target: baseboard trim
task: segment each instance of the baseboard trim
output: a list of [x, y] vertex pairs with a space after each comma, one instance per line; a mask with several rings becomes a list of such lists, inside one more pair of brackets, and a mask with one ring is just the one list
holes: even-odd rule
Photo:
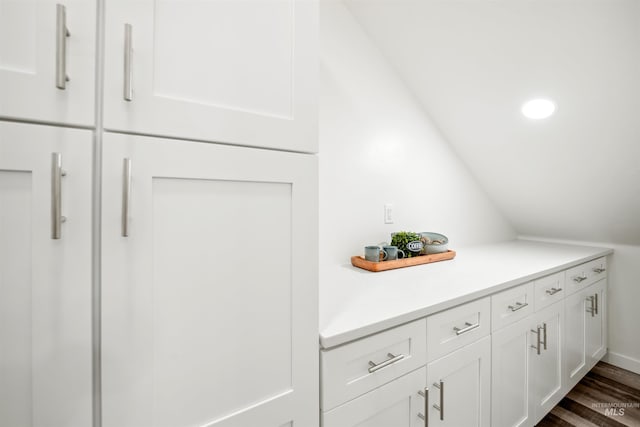
[[603, 361], [627, 370], [640, 374], [640, 360], [635, 359], [621, 354], [609, 351], [603, 358]]

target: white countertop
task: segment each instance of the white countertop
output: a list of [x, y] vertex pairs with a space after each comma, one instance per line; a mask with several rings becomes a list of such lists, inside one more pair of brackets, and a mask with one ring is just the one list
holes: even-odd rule
[[[456, 250], [456, 258], [452, 260], [374, 273], [345, 264], [321, 272], [321, 284], [331, 280], [335, 295], [323, 298], [320, 307], [320, 343], [323, 348], [330, 348], [428, 315], [573, 266], [612, 253], [612, 249], [604, 248], [554, 244], [522, 240]], [[340, 307], [336, 310], [331, 301], [340, 301]]]

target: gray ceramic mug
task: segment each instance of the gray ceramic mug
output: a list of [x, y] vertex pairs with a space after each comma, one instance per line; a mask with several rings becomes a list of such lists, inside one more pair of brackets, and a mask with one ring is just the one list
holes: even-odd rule
[[383, 253], [383, 257], [382, 259], [383, 261], [387, 259], [388, 255], [386, 251], [382, 249], [378, 246], [365, 246], [365, 258], [367, 261], [378, 262], [380, 261], [380, 257], [381, 253]]
[[397, 246], [393, 246], [389, 245], [390, 246], [383, 246], [383, 250], [387, 253], [387, 260], [394, 260], [401, 259], [405, 257], [405, 252], [397, 248]]

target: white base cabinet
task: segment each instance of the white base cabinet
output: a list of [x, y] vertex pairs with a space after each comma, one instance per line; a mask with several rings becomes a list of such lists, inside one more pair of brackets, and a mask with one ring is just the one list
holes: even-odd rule
[[318, 372], [317, 343], [317, 186], [316, 159], [312, 156], [264, 150], [174, 141], [119, 134], [104, 135], [103, 171], [102, 254], [102, 309], [103, 427], [246, 426], [318, 425], [318, 378], [308, 373]]
[[[345, 404], [322, 414], [322, 426], [327, 427], [424, 427], [424, 420], [419, 416], [424, 414], [425, 404], [424, 390], [426, 383], [426, 369], [424, 367], [397, 379]], [[422, 391], [422, 395], [417, 392]]]
[[607, 333], [606, 329], [607, 291], [607, 282], [605, 278], [570, 296], [565, 301], [566, 316], [565, 367], [567, 387], [572, 389], [584, 375], [603, 357], [606, 352]]
[[429, 389], [429, 409], [428, 414], [430, 426], [473, 427], [490, 427], [490, 406], [491, 338], [488, 336], [427, 364], [427, 382]]
[[[0, 122], [0, 425], [10, 427], [24, 426], [43, 427], [86, 427], [92, 424], [91, 249], [91, 132], [77, 129]], [[59, 235], [53, 238], [52, 230], [56, 220], [60, 226]], [[53, 193], [52, 186], [57, 179], [60, 183], [60, 192]], [[53, 153], [59, 155], [59, 162], [53, 163]], [[57, 164], [67, 173], [63, 178]], [[61, 221], [62, 214], [67, 218], [66, 222]]]

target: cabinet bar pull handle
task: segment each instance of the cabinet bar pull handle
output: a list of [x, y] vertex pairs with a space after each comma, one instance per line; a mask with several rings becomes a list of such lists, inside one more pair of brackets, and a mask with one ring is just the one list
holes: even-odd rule
[[547, 348], [547, 324], [545, 323], [543, 323], [543, 348], [546, 352]]
[[424, 421], [424, 427], [428, 427], [428, 421], [429, 399], [429, 395], [428, 397], [429, 388], [425, 387], [423, 391], [419, 391], [418, 394], [424, 398], [424, 416], [422, 413], [418, 413], [418, 417]]
[[56, 87], [62, 90], [66, 90], [66, 83], [69, 79], [66, 72], [66, 49], [67, 37], [71, 36], [66, 24], [66, 7], [61, 4], [57, 4], [56, 7]]
[[370, 366], [368, 369], [368, 373], [373, 373], [379, 370], [397, 362], [405, 358], [404, 354], [394, 355], [388, 352], [387, 356], [390, 358], [378, 364], [377, 364], [372, 361], [368, 362]]
[[440, 420], [443, 421], [444, 419], [444, 383], [441, 379], [439, 383], [432, 383], [435, 388], [439, 389], [440, 395], [440, 405], [436, 404], [433, 404], [433, 407], [440, 412]]
[[132, 76], [132, 24], [124, 24], [125, 32], [125, 37], [124, 60], [124, 90], [123, 97], [125, 101], [133, 101]]
[[540, 355], [541, 347], [541, 337], [540, 333], [541, 327], [538, 326], [536, 330], [531, 329], [531, 332], [537, 334], [537, 346], [531, 345], [531, 349], [532, 348], [536, 349], [537, 353], [537, 355]]
[[574, 281], [578, 283], [583, 282], [581, 281], [587, 280], [587, 277], [585, 276], [577, 276], [573, 278]]
[[545, 291], [549, 295], [553, 295], [563, 290], [561, 289], [563, 288], [557, 288], [553, 287]]
[[51, 182], [51, 238], [56, 240], [61, 238], [62, 223], [67, 219], [61, 214], [62, 184], [62, 177], [67, 174], [62, 169], [62, 157], [60, 153], [53, 152], [52, 155]]
[[593, 271], [598, 274], [602, 273], [606, 271], [606, 268], [598, 267], [597, 268], [593, 268]]
[[129, 216], [130, 206], [131, 184], [131, 158], [123, 158], [123, 176], [122, 199], [121, 235], [128, 238], [129, 234]]
[[598, 313], [598, 293], [596, 293], [594, 294], [595, 300], [595, 308], [594, 306], [595, 310], [593, 311], [595, 311], [595, 315], [599, 314]]
[[468, 323], [470, 322], [465, 322], [466, 327], [462, 328], [454, 327], [453, 330], [455, 331], [456, 335], [460, 335], [470, 331], [479, 327], [480, 326], [479, 322], [474, 324]]
[[591, 302], [590, 303], [591, 307], [586, 310], [587, 312], [591, 313], [591, 316], [594, 317], [596, 313], [595, 304], [595, 299], [593, 295], [590, 296], [586, 299]]
[[516, 301], [515, 306], [509, 305], [508, 308], [513, 312], [517, 311], [529, 305], [527, 304], [529, 303], [523, 303], [517, 302]]

